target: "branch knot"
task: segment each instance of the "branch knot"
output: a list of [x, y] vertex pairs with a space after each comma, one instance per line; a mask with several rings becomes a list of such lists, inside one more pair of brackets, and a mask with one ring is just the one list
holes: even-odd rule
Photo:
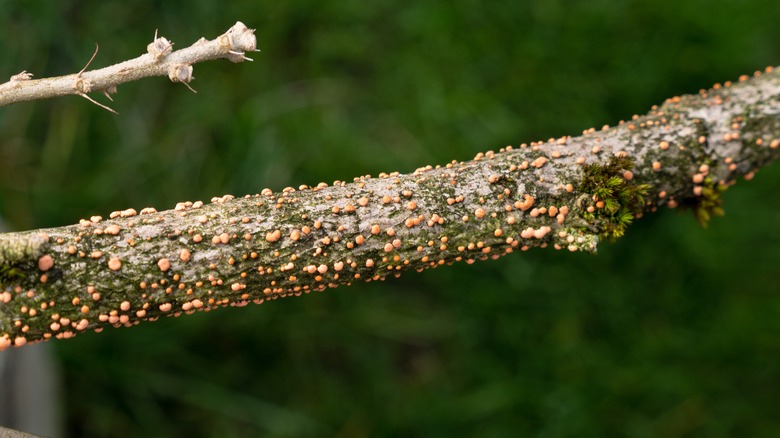
[[92, 86], [91, 81], [85, 78], [78, 76], [74, 82], [73, 86], [76, 91], [80, 94], [84, 93], [90, 93], [92, 90]]
[[25, 70], [18, 74], [14, 75], [10, 77], [10, 82], [12, 83], [16, 83], [24, 81], [31, 80], [33, 74], [29, 73]]

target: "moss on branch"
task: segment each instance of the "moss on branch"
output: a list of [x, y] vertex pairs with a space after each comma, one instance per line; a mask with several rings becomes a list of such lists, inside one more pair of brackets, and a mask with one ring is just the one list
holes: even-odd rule
[[758, 167], [778, 158], [780, 141], [780, 75], [771, 70], [691, 96], [674, 97], [644, 116], [602, 130], [588, 129], [579, 137], [570, 136], [477, 154], [473, 160], [420, 168], [409, 174], [392, 173], [311, 187], [303, 186], [242, 197], [223, 196], [208, 203], [186, 201], [167, 211], [129, 209], [81, 220], [78, 225], [35, 231], [0, 235], [0, 349], [53, 338], [68, 338], [88, 330], [99, 331], [108, 326], [130, 326], [143, 321], [229, 306], [241, 306], [289, 296], [297, 296], [359, 281], [383, 280], [409, 270], [422, 270], [462, 261], [470, 263], [536, 247], [595, 253], [600, 238], [621, 236], [634, 219], [663, 207], [693, 205], [700, 220], [722, 212], [718, 193], [741, 176], [750, 177]]
[[633, 173], [634, 163], [632, 159], [621, 155], [613, 157], [605, 164], [589, 164], [584, 167], [580, 187], [580, 191], [586, 194], [591, 194], [591, 200], [597, 204], [585, 207], [583, 217], [589, 221], [589, 226], [597, 228], [600, 237], [614, 239], [622, 236], [634, 219], [640, 216], [645, 208], [645, 197], [651, 188], [650, 184], [638, 184], [633, 181]]

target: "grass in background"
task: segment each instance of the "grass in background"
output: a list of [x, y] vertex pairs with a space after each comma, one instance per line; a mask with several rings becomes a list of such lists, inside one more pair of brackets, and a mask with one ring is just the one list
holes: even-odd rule
[[[219, 310], [55, 343], [63, 366], [68, 432], [74, 436], [481, 436], [772, 436], [780, 432], [775, 393], [780, 386], [780, 288], [776, 285], [780, 250], [779, 170], [775, 165], [725, 194], [726, 217], [713, 220], [708, 230], [698, 229], [691, 215], [666, 212], [642, 218], [617, 243], [601, 245], [599, 256], [536, 250], [470, 266], [464, 264], [242, 309]], [[252, 64], [209, 63], [194, 66], [198, 95], [160, 78], [120, 86], [113, 115], [77, 98], [22, 104], [0, 110], [0, 214], [17, 230], [59, 225], [122, 208], [172, 208], [176, 202], [294, 186], [471, 158], [479, 151], [568, 134], [628, 118], [673, 95], [692, 92], [778, 62], [780, 4], [774, 2], [636, 1], [422, 2], [358, 1], [192, 2], [24, 2], [0, 9], [1, 76], [26, 69], [41, 77], [79, 71], [99, 41], [101, 50], [93, 66], [99, 67], [141, 54], [157, 29], [181, 48], [203, 36], [213, 38], [239, 19], [257, 30], [260, 52]]]

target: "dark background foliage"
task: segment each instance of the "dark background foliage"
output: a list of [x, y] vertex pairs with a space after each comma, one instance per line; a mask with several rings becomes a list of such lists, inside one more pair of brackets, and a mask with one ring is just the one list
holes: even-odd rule
[[[667, 211], [641, 219], [620, 242], [602, 245], [598, 256], [536, 250], [470, 266], [464, 264], [242, 309], [220, 310], [55, 342], [63, 373], [67, 433], [77, 436], [453, 436], [778, 436], [777, 396], [780, 385], [780, 290], [777, 285], [780, 256], [780, 169], [776, 164], [725, 194], [727, 215], [701, 230], [690, 215]], [[156, 29], [183, 48], [201, 36], [212, 38], [240, 19], [257, 30], [260, 52], [251, 64], [210, 63], [195, 66], [197, 95], [161, 77], [121, 86], [113, 104], [119, 117], [76, 97], [0, 108], [0, 213], [16, 230], [53, 226], [127, 207], [172, 208], [176, 202], [308, 184], [471, 158], [479, 151], [582, 131], [646, 112], [652, 104], [780, 62], [780, 3], [773, 1], [503, 1], [224, 1], [5, 1], [0, 9], [0, 76], [7, 77], [25, 69], [40, 77], [78, 72], [100, 42], [95, 68], [142, 54]]]

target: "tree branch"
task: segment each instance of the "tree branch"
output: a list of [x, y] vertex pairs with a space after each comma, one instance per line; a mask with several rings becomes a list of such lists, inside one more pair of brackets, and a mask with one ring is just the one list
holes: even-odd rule
[[40, 438], [40, 436], [16, 430], [5, 428], [0, 425], [0, 435], [4, 438]]
[[276, 193], [270, 190], [236, 199], [229, 195], [212, 199], [210, 204], [186, 202], [162, 213], [150, 208], [112, 212], [107, 220], [96, 216], [72, 226], [0, 235], [0, 350], [52, 338], [68, 338], [87, 330], [101, 331], [105, 326], [128, 326], [156, 318], [301, 295], [356, 281], [382, 280], [410, 269], [418, 271], [460, 261], [470, 263], [536, 247], [595, 252], [600, 239], [619, 237], [634, 219], [663, 207], [689, 206], [704, 225], [712, 214], [721, 214], [720, 193], [740, 176], [749, 179], [758, 168], [778, 158], [780, 141], [780, 73], [771, 70], [689, 96], [671, 98], [645, 115], [612, 127], [586, 130], [581, 136], [552, 139], [478, 154], [473, 160], [420, 168], [409, 174], [392, 173], [311, 187], [288, 188]]
[[250, 60], [244, 53], [256, 51], [256, 39], [253, 29], [248, 29], [242, 22], [238, 22], [223, 34], [211, 41], [202, 38], [191, 46], [177, 51], [172, 51], [173, 43], [162, 37], [156, 37], [147, 47], [147, 53], [131, 60], [93, 71], [85, 71], [87, 67], [78, 73], [64, 76], [32, 80], [32, 74], [25, 71], [11, 77], [9, 81], [0, 85], [0, 106], [26, 101], [45, 99], [68, 95], [79, 95], [104, 108], [113, 111], [104, 105], [98, 103], [87, 95], [92, 92], [101, 92], [110, 98], [110, 94], [115, 93], [118, 85], [135, 80], [152, 76], [168, 76], [172, 82], [182, 82], [189, 87], [188, 83], [192, 80], [193, 64], [205, 61], [224, 58], [234, 62]]

